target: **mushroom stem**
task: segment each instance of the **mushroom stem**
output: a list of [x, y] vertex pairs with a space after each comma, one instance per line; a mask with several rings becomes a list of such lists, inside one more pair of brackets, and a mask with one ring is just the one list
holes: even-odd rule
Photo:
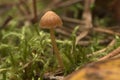
[[56, 41], [55, 41], [54, 28], [50, 28], [50, 32], [51, 40], [54, 52], [58, 60], [59, 64], [61, 68], [64, 68], [62, 59], [60, 55], [59, 51], [57, 47]]

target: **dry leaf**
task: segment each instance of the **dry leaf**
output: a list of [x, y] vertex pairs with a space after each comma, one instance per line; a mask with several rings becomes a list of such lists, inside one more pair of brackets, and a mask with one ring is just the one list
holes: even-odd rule
[[64, 80], [120, 80], [120, 58], [115, 58], [117, 59], [112, 59], [104, 61], [97, 62], [90, 64], [89, 64], [84, 68], [80, 70], [74, 72], [66, 77]]

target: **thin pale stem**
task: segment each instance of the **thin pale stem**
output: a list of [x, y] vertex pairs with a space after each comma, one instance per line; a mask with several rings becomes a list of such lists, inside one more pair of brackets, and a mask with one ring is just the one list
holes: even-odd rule
[[55, 29], [51, 28], [50, 31], [51, 40], [53, 47], [54, 52], [58, 60], [59, 64], [61, 68], [64, 68], [62, 58], [61, 57], [58, 49], [57, 46], [55, 39], [54, 30]]

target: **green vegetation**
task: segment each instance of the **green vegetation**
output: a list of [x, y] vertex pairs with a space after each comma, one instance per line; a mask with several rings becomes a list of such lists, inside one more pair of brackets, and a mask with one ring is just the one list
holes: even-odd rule
[[[18, 28], [11, 26], [4, 30], [1, 30], [1, 34], [0, 51], [1, 55], [0, 53], [0, 78], [4, 80], [20, 80], [24, 79], [24, 77], [29, 79], [32, 77], [33, 79], [38, 74], [41, 79], [45, 72], [49, 72], [49, 71], [53, 72], [57, 70], [57, 64], [58, 64], [56, 59], [53, 55], [52, 47], [50, 39], [50, 34], [41, 30], [40, 30], [38, 26], [33, 25], [31, 26], [23, 26], [22, 28]], [[74, 41], [75, 37], [75, 33], [73, 33], [70, 39], [66, 40], [57, 40], [58, 45], [64, 62], [65, 68], [65, 72], [63, 73], [68, 74], [66, 73], [70, 72], [76, 68], [81, 66], [85, 63], [87, 63], [90, 59], [85, 56], [88, 52], [88, 50], [86, 50], [91, 48], [83, 48], [80, 46], [74, 46], [75, 42]], [[38, 28], [37, 30], [36, 32], [36, 28]], [[30, 78], [28, 78], [29, 76]]]
[[[50, 34], [42, 30], [37, 26], [39, 25], [24, 26], [21, 28], [17, 28], [14, 26], [10, 25], [7, 28], [0, 31], [0, 65], [0, 79], [5, 80], [22, 80], [25, 78], [29, 79], [33, 78], [33, 80], [35, 80], [36, 76], [38, 75], [40, 79], [41, 80], [44, 74], [48, 72], [55, 72], [58, 68], [57, 64], [58, 64], [56, 59], [53, 55], [53, 52], [50, 38]], [[94, 43], [86, 47], [81, 46], [79, 45], [75, 46], [75, 43], [76, 33], [78, 29], [76, 26], [70, 38], [69, 39], [61, 40], [57, 40], [57, 43], [64, 62], [65, 69], [63, 75], [65, 75], [76, 69], [93, 60], [95, 60], [96, 56], [92, 55], [92, 57], [88, 57], [85, 55], [87, 55], [102, 48], [104, 48], [103, 47], [96, 44], [99, 39], [98, 37], [93, 36], [93, 41]], [[118, 36], [117, 35], [116, 39], [119, 44], [120, 40]], [[113, 46], [115, 47], [119, 46], [117, 45]], [[110, 51], [114, 48], [111, 49], [107, 51]], [[98, 56], [101, 55], [103, 54], [98, 54]]]

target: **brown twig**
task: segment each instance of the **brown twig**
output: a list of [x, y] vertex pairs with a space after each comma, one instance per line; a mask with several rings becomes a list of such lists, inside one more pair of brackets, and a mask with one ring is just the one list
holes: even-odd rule
[[94, 0], [85, 0], [84, 5], [83, 18], [85, 21], [85, 27], [84, 25], [85, 29], [82, 33], [78, 34], [80, 35], [76, 38], [76, 43], [77, 45], [79, 41], [86, 36], [87, 36], [87, 35], [92, 27], [92, 16], [90, 8], [90, 5], [94, 3], [92, 1]]
[[80, 20], [67, 17], [63, 16], [62, 15], [62, 19], [65, 21], [75, 23], [82, 24], [86, 23], [82, 20]]
[[82, 31], [76, 39], [76, 43], [75, 44], [77, 45], [79, 41], [80, 40], [85, 37], [88, 33], [88, 31], [83, 31], [83, 33]]
[[93, 28], [94, 31], [103, 32], [109, 34], [116, 35], [120, 36], [120, 33], [116, 32], [113, 31], [105, 28]]
[[70, 36], [70, 34], [64, 30], [58, 28], [58, 29], [55, 30], [62, 35], [64, 35], [66, 37]]
[[5, 11], [10, 10], [10, 8], [14, 7], [15, 5], [23, 16], [24, 15], [28, 13], [27, 11], [26, 13], [26, 10], [23, 5], [26, 5], [22, 2], [24, 1], [20, 1], [18, 2], [14, 2], [8, 3], [0, 4], [0, 14], [4, 13]]
[[20, 4], [21, 2], [27, 14], [26, 15], [30, 14], [31, 12], [30, 13], [30, 8], [28, 6], [26, 2], [28, 1], [23, 0], [19, 0], [20, 2]]
[[1, 29], [5, 28], [5, 26], [14, 18], [12, 16], [8, 16], [0, 28]]
[[[81, 39], [81, 42], [80, 40], [78, 44], [82, 46], [88, 46], [93, 43], [95, 42], [89, 40], [87, 41], [83, 40], [83, 42]], [[108, 39], [98, 41], [98, 44], [101, 45], [107, 44], [111, 42], [112, 39], [108, 38]]]
[[26, 12], [21, 5], [16, 5], [16, 6], [22, 15], [25, 15], [26, 13]]
[[82, 1], [83, 0], [69, 0], [65, 1], [58, 5], [56, 5], [55, 9], [58, 8], [66, 7], [74, 4]]
[[97, 51], [92, 53], [93, 54], [89, 54], [88, 57], [93, 55], [97, 55], [96, 54], [104, 52], [109, 48], [115, 44], [116, 40], [114, 38], [108, 45], [107, 47]]
[[118, 47], [118, 48], [114, 50], [107, 55], [99, 59], [98, 61], [105, 60], [113, 57], [119, 54], [120, 54], [120, 47]]
[[36, 22], [37, 20], [37, 11], [36, 0], [32, 0], [33, 2], [33, 13], [34, 15], [33, 22]]
[[85, 21], [85, 28], [89, 29], [92, 28], [92, 16], [90, 7], [92, 3], [93, 4], [94, 3], [93, 0], [85, 0], [84, 4], [84, 8], [83, 15], [82, 16]]

